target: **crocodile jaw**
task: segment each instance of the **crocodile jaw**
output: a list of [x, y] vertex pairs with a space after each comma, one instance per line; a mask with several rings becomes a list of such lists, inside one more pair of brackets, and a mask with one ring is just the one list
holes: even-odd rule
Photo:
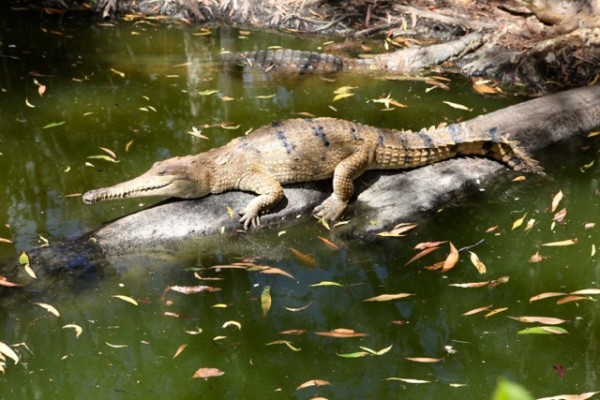
[[171, 176], [157, 176], [153, 178], [141, 176], [132, 180], [115, 185], [110, 187], [87, 191], [83, 196], [83, 202], [86, 204], [92, 204], [98, 202], [117, 199], [156, 196], [163, 196], [186, 197], [182, 194], [178, 196], [177, 186], [178, 178]]

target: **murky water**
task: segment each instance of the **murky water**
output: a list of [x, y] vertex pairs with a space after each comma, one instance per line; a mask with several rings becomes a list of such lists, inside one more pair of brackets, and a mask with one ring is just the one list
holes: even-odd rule
[[[529, 303], [530, 297], [545, 292], [565, 292], [600, 287], [598, 256], [592, 253], [600, 247], [599, 222], [598, 139], [581, 138], [554, 147], [538, 155], [551, 179], [531, 177], [526, 182], [513, 182], [510, 171], [480, 194], [456, 202], [424, 219], [409, 236], [368, 243], [343, 240], [310, 220], [280, 232], [264, 231], [189, 255], [156, 257], [99, 279], [64, 286], [60, 280], [32, 291], [0, 288], [0, 341], [14, 347], [20, 357], [19, 365], [8, 359], [5, 374], [0, 376], [0, 398], [181, 398], [308, 399], [319, 396], [332, 399], [430, 398], [435, 399], [488, 398], [500, 375], [523, 384], [537, 397], [600, 390], [599, 303], [588, 300], [557, 305], [557, 297]], [[508, 105], [517, 99], [485, 98], [473, 94], [469, 83], [452, 78], [449, 91], [431, 90], [428, 83], [350, 77], [265, 80], [255, 73], [228, 73], [218, 67], [219, 52], [266, 48], [270, 46], [318, 49], [324, 40], [225, 28], [208, 34], [191, 27], [168, 27], [151, 21], [121, 22], [111, 26], [89, 20], [9, 10], [3, 4], [0, 20], [0, 237], [13, 240], [13, 244], [0, 242], [0, 258], [13, 257], [42, 243], [42, 237], [53, 242], [77, 236], [119, 216], [135, 211], [142, 201], [85, 206], [75, 194], [129, 178], [147, 169], [157, 159], [207, 150], [268, 122], [309, 114], [344, 118], [379, 126], [413, 128], [467, 118]], [[426, 241], [450, 240], [459, 248], [481, 241], [473, 250], [487, 266], [487, 275], [478, 275], [465, 250], [456, 268], [445, 275], [422, 268], [446, 257], [447, 245], [409, 266], [403, 266], [416, 252], [411, 247]], [[544, 316], [564, 319], [568, 335], [518, 335], [527, 325], [506, 316]], [[294, 278], [235, 269], [209, 269], [259, 255], [259, 264], [280, 268]], [[551, 199], [560, 189], [565, 194], [566, 222], [552, 229]], [[221, 291], [188, 295], [164, 290], [169, 286], [217, 286]], [[507, 284], [466, 290], [448, 284], [492, 280], [509, 275]], [[357, 338], [330, 338], [315, 334], [342, 328], [369, 335]], [[390, 302], [363, 302], [367, 298], [386, 293], [410, 293], [415, 295]], [[219, 368], [225, 375], [207, 380], [191, 378], [198, 368]], [[389, 96], [409, 107], [386, 110], [384, 105], [370, 100]], [[332, 103], [335, 89], [353, 85], [353, 96]], [[487, 311], [464, 317], [464, 312], [486, 306], [507, 310], [485, 318]], [[260, 296], [268, 285], [272, 304], [265, 317]], [[290, 246], [315, 258], [311, 267], [294, 255]], [[577, 244], [565, 247], [542, 247], [544, 243], [575, 239]], [[471, 112], [452, 109], [441, 101], [450, 101], [474, 108]], [[57, 318], [35, 303], [49, 303], [61, 313]], [[96, 156], [109, 156], [101, 147], [115, 151], [118, 164]], [[436, 363], [413, 362], [405, 357], [440, 358]], [[198, 139], [187, 133], [197, 126], [209, 140]], [[537, 250], [545, 259], [538, 264], [527, 261]], [[320, 235], [341, 246], [335, 251], [319, 239]], [[328, 381], [327, 385], [300, 387], [311, 380]], [[523, 226], [512, 231], [513, 222], [526, 214]], [[114, 295], [131, 296], [139, 305], [117, 299]], [[416, 379], [429, 382], [418, 384], [388, 378]], [[362, 358], [341, 357], [358, 352], [369, 353]], [[195, 275], [223, 279], [199, 282]], [[340, 286], [312, 286], [328, 280]], [[83, 331], [78, 339], [74, 328], [65, 325], [78, 325]], [[524, 228], [531, 218], [536, 222], [527, 233]]]

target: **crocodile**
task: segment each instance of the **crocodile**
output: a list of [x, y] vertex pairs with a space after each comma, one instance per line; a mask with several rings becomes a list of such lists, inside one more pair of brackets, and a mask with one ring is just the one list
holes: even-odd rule
[[284, 49], [259, 50], [239, 53], [223, 53], [222, 58], [225, 66], [258, 69], [267, 73], [290, 74], [327, 74], [345, 72], [364, 73], [381, 72], [410, 75], [443, 62], [453, 57], [461, 55], [478, 48], [483, 42], [481, 33], [471, 33], [451, 42], [422, 47], [414, 47], [376, 55], [370, 58], [350, 58], [319, 52]]
[[313, 210], [317, 217], [335, 221], [342, 215], [354, 192], [353, 180], [367, 170], [406, 169], [415, 168], [458, 156], [482, 156], [496, 160], [516, 170], [541, 173], [541, 167], [518, 146], [495, 128], [480, 132], [462, 123], [453, 124], [416, 132], [381, 129], [358, 123], [332, 118], [310, 119], [292, 119], [267, 125], [246, 136], [236, 138], [224, 146], [194, 155], [172, 158], [157, 162], [145, 173], [134, 179], [109, 187], [86, 192], [83, 196], [84, 203], [89, 204], [100, 201], [132, 197], [165, 196], [188, 199], [235, 190], [247, 191], [258, 194], [240, 213], [244, 229], [260, 225], [259, 215], [274, 207], [284, 196], [282, 184], [322, 180], [333, 177], [333, 193]]

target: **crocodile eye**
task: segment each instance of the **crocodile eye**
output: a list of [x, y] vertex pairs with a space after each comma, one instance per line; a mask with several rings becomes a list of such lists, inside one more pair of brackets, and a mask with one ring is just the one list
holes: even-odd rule
[[162, 176], [166, 174], [167, 170], [165, 169], [161, 170], [158, 172], [158, 175]]

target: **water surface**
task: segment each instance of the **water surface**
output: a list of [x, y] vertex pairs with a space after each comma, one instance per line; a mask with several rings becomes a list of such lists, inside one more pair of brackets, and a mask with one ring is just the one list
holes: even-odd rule
[[[7, 362], [6, 373], [0, 377], [0, 398], [142, 398], [286, 398], [309, 399], [314, 397], [367, 399], [408, 398], [456, 399], [489, 397], [500, 375], [523, 384], [537, 397], [600, 390], [598, 371], [600, 326], [597, 302], [588, 300], [557, 305], [557, 297], [530, 303], [529, 298], [543, 292], [565, 292], [600, 287], [598, 257], [592, 254], [600, 245], [598, 225], [598, 145], [596, 139], [579, 138], [556, 146], [538, 155], [550, 178], [513, 182], [509, 170], [480, 194], [456, 201], [424, 218], [408, 236], [367, 243], [342, 239], [311, 220], [279, 231], [264, 231], [186, 255], [166, 254], [133, 265], [115, 259], [116, 272], [100, 279], [65, 286], [59, 281], [41, 292], [0, 288], [0, 341], [15, 346], [21, 363]], [[207, 150], [272, 121], [308, 115], [338, 117], [383, 127], [417, 129], [442, 122], [462, 120], [512, 104], [520, 99], [482, 97], [473, 93], [470, 83], [450, 76], [450, 91], [432, 90], [426, 82], [377, 80], [370, 77], [349, 77], [264, 80], [258, 73], [227, 73], [218, 66], [219, 53], [276, 46], [318, 50], [324, 39], [224, 28], [208, 34], [194, 27], [161, 25], [153, 21], [107, 24], [82, 18], [33, 14], [1, 7], [0, 73], [0, 237], [13, 240], [13, 244], [0, 243], [0, 258], [11, 257], [42, 244], [41, 236], [51, 243], [79, 236], [110, 220], [152, 203], [148, 199], [84, 206], [77, 194], [135, 176], [159, 159]], [[447, 257], [447, 246], [406, 267], [419, 242], [451, 240], [459, 249], [485, 239], [473, 250], [487, 266], [488, 274], [478, 275], [465, 250], [456, 268], [444, 275], [423, 268]], [[526, 325], [506, 316], [533, 316], [564, 318], [567, 335], [517, 335]], [[279, 268], [294, 277], [211, 267], [231, 264], [252, 256], [259, 264]], [[552, 229], [551, 199], [561, 189], [565, 196], [558, 209], [567, 208], [566, 222]], [[222, 291], [189, 295], [164, 290], [171, 285], [192, 286], [202, 284], [217, 287]], [[492, 280], [505, 276], [509, 282], [492, 288], [462, 289], [448, 284]], [[339, 328], [351, 329], [369, 336], [343, 339], [316, 335]], [[415, 295], [390, 302], [363, 302], [367, 298], [386, 293], [410, 293]], [[225, 375], [207, 380], [191, 378], [202, 367], [219, 368]], [[389, 110], [372, 100], [389, 96], [409, 107]], [[483, 306], [507, 310], [485, 318], [485, 312], [463, 317], [464, 312]], [[343, 86], [353, 86], [353, 96], [333, 103], [334, 91]], [[273, 305], [264, 317], [260, 297], [268, 285]], [[348, 359], [339, 355], [381, 350], [393, 346], [384, 354]], [[541, 247], [545, 243], [576, 238], [577, 244], [566, 247]], [[101, 147], [115, 151], [118, 164], [89, 156], [108, 155]], [[313, 267], [292, 254], [290, 246], [315, 259]], [[60, 312], [59, 319], [35, 304], [48, 302]], [[439, 363], [417, 363], [405, 357], [441, 358]], [[328, 381], [330, 385], [297, 388], [314, 379]], [[463, 104], [473, 111], [454, 110], [441, 101]], [[209, 140], [198, 139], [188, 133], [196, 126]], [[138, 300], [137, 307], [113, 296], [124, 295]], [[540, 263], [527, 262], [537, 250], [545, 259]], [[318, 238], [323, 236], [341, 247], [335, 251]], [[84, 332], [77, 338], [68, 324], [80, 325]], [[387, 378], [419, 379], [429, 383], [415, 384]], [[526, 214], [523, 225], [512, 231], [513, 222]], [[531, 218], [536, 222], [528, 232], [523, 228]], [[310, 286], [327, 281], [341, 286]], [[199, 281], [195, 275], [223, 280]], [[297, 335], [280, 333], [300, 329]], [[39, 84], [47, 88], [40, 97]], [[187, 346], [174, 358], [181, 345]]]

